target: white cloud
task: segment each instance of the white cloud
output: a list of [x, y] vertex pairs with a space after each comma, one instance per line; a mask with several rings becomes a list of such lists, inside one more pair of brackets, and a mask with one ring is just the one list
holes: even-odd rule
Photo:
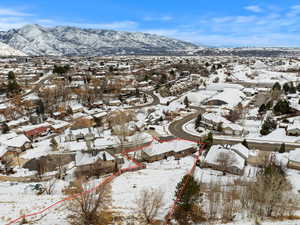
[[169, 16], [159, 16], [161, 17], [157, 16], [159, 17], [149, 16], [147, 16], [142, 19], [145, 21], [163, 21], [165, 22], [173, 20], [173, 17]]
[[232, 21], [234, 18], [235, 17], [228, 16], [226, 17], [217, 17], [213, 18], [213, 21], [217, 23], [224, 23]]
[[170, 36], [170, 37], [178, 35], [178, 30], [176, 29], [148, 29], [144, 30], [140, 30], [141, 32], [154, 34], [164, 36]]
[[295, 5], [291, 7], [290, 6], [290, 10], [287, 14], [288, 17], [294, 17], [300, 14], [300, 5]]
[[239, 23], [248, 23], [252, 22], [257, 18], [254, 16], [237, 16], [236, 18], [235, 16], [234, 22]]
[[11, 9], [5, 8], [0, 8], [0, 16], [12, 16], [21, 17], [28, 16], [32, 16], [32, 14], [26, 13], [19, 11]]
[[33, 19], [34, 15], [17, 9], [8, 8], [0, 7], [0, 30], [7, 30], [15, 28], [19, 28], [27, 24], [32, 22], [32, 17]]
[[63, 22], [65, 23], [59, 23], [56, 25], [65, 25], [81, 27], [87, 28], [100, 29], [134, 29], [138, 27], [138, 23], [134, 21], [115, 21], [117, 22], [105, 23], [75, 23], [73, 22], [69, 23]]
[[48, 19], [39, 19], [38, 18], [37, 23], [42, 24], [52, 25], [56, 23], [54, 20]]
[[247, 6], [243, 9], [245, 9], [252, 12], [257, 13], [259, 13], [263, 11], [261, 7], [257, 5], [249, 5], [251, 6]]

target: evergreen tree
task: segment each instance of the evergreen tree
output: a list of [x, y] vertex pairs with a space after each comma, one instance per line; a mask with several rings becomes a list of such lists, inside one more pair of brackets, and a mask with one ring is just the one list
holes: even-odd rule
[[280, 86], [279, 82], [277, 82], [273, 85], [272, 90], [276, 90], [280, 91], [281, 89], [281, 84]]
[[8, 79], [9, 81], [13, 81], [16, 80], [16, 77], [14, 72], [12, 71], [11, 70], [8, 74]]
[[197, 129], [200, 125], [202, 118], [202, 116], [203, 115], [199, 114], [196, 119], [195, 122], [195, 129]]
[[294, 82], [291, 82], [290, 89], [289, 88], [289, 93], [294, 94], [297, 92], [296, 88], [293, 83]]
[[6, 125], [8, 124], [4, 122], [2, 125], [2, 134], [5, 134], [9, 132], [9, 130], [10, 130], [8, 125]]
[[202, 196], [200, 187], [200, 183], [196, 181], [192, 175], [185, 175], [182, 179], [177, 185], [175, 193], [175, 197], [177, 200], [177, 207], [175, 208], [174, 215], [175, 220], [181, 225], [187, 225], [191, 224], [198, 223], [204, 220], [204, 213], [200, 205], [202, 201]]
[[282, 143], [279, 150], [279, 153], [284, 153], [285, 151], [285, 143]]
[[208, 152], [211, 147], [213, 143], [213, 135], [210, 131], [207, 136], [204, 140], [203, 142], [206, 144], [206, 149]]
[[162, 84], [166, 83], [168, 79], [167, 75], [163, 73], [162, 75], [161, 73], [160, 82]]
[[58, 149], [58, 144], [56, 140], [54, 139], [56, 138], [51, 138], [50, 142], [50, 146], [52, 149], [52, 151], [57, 151]]
[[266, 110], [270, 110], [273, 106], [273, 101], [271, 100], [267, 102], [266, 106]]
[[37, 104], [36, 112], [39, 116], [41, 114], [42, 116], [45, 112], [44, 105], [42, 101], [43, 100], [39, 100]]
[[300, 82], [297, 86], [297, 91], [300, 92]]
[[263, 135], [267, 135], [273, 131], [275, 129], [276, 129], [277, 126], [276, 121], [275, 121], [268, 117], [264, 122], [260, 131], [260, 134]]
[[69, 65], [66, 65], [62, 66], [54, 65], [53, 73], [55, 73], [61, 75], [65, 74], [66, 73], [71, 69]]
[[106, 155], [104, 151], [103, 154], [103, 161], [107, 161]]
[[176, 74], [174, 70], [171, 70], [170, 73], [170, 75], [174, 77]]
[[9, 81], [7, 87], [7, 92], [13, 94], [19, 93], [21, 90], [20, 86], [19, 85], [16, 80], [12, 80], [14, 81]]
[[8, 78], [7, 91], [8, 93], [13, 94], [19, 93], [21, 90], [21, 89], [18, 83], [17, 82], [16, 77], [14, 73], [15, 72], [10, 71], [8, 74]]
[[184, 103], [187, 109], [189, 106], [189, 101], [187, 95], [184, 99]]
[[290, 92], [290, 87], [289, 83], [285, 83], [283, 86], [283, 89], [286, 95], [287, 94]]
[[243, 145], [247, 148], [249, 148], [248, 143], [246, 139], [245, 138], [241, 144]]
[[147, 97], [145, 93], [143, 96], [144, 103], [147, 103], [148, 99], [147, 101]]
[[73, 115], [73, 112], [71, 107], [69, 106], [66, 111], [68, 115]]
[[260, 113], [264, 113], [266, 110], [266, 105], [264, 104], [262, 104], [259, 109], [258, 112]]
[[275, 115], [289, 114], [287, 113], [289, 113], [291, 109], [290, 108], [289, 103], [288, 101], [284, 99], [285, 100], [279, 100], [275, 106], [274, 105], [273, 111]]
[[219, 132], [223, 132], [223, 124], [221, 121], [219, 124], [218, 122], [217, 131]]

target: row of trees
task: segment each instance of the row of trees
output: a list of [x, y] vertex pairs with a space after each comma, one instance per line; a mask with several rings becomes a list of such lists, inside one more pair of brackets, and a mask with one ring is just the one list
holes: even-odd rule
[[[176, 201], [176, 206], [170, 218], [170, 220], [174, 219], [178, 225], [188, 225], [206, 223], [210, 224], [225, 223], [233, 221], [238, 212], [242, 216], [257, 220], [257, 218], [278, 218], [288, 216], [293, 216], [298, 207], [298, 203], [296, 195], [292, 191], [292, 187], [288, 179], [284, 170], [280, 167], [266, 161], [266, 166], [257, 171], [255, 179], [247, 180], [240, 179], [234, 180], [234, 183], [225, 183], [217, 182], [203, 183], [197, 180], [191, 175], [185, 175], [176, 187], [174, 198]], [[70, 205], [70, 209], [73, 214], [70, 218], [74, 224], [87, 225], [110, 224], [115, 221], [113, 215], [108, 212], [109, 198], [109, 185], [104, 185], [95, 192], [91, 192], [81, 196], [75, 200]], [[165, 205], [164, 193], [159, 189], [143, 189], [136, 198], [134, 202], [136, 206], [134, 221], [139, 221], [139, 224], [162, 224], [158, 219]], [[90, 188], [81, 188], [80, 191], [83, 191]]]
[[[270, 163], [258, 172], [256, 178], [252, 181], [236, 181], [235, 185], [225, 184], [218, 182], [212, 182], [207, 185], [196, 181], [193, 177], [188, 175], [184, 177], [177, 187], [176, 196], [181, 195], [180, 200], [174, 213], [174, 217], [179, 225], [199, 223], [205, 221], [221, 221], [225, 223], [232, 221], [238, 213], [244, 214], [246, 217], [255, 219], [260, 218], [291, 216], [297, 211], [298, 203], [296, 194], [292, 192], [292, 187], [287, 177], [285, 172], [282, 168]], [[203, 204], [205, 201], [208, 205], [208, 207]], [[184, 185], [184, 190], [181, 189]]]
[[292, 110], [290, 106], [290, 104], [288, 100], [284, 99], [279, 99], [281, 100], [278, 100], [274, 107], [273, 106], [273, 101], [271, 100], [266, 103], [261, 105], [258, 111], [260, 114], [264, 113], [269, 110], [273, 108], [273, 110], [273, 113], [276, 115], [282, 115], [290, 113]]

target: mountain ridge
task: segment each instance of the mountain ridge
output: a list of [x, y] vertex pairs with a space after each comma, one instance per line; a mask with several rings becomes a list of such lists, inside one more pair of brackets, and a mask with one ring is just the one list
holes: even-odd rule
[[0, 41], [31, 56], [48, 55], [87, 56], [97, 56], [109, 54], [170, 54], [173, 52], [186, 52], [198, 48], [198, 45], [183, 41], [153, 34], [138, 32], [117, 31], [113, 30], [101, 29], [81, 28], [69, 26], [44, 27], [37, 24], [29, 24], [17, 29], [13, 29], [0, 32]]

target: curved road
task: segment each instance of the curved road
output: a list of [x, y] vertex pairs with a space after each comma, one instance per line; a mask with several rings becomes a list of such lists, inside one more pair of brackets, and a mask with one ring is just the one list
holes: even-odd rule
[[160, 99], [155, 95], [151, 92], [146, 92], [142, 91], [140, 92], [148, 95], [150, 95], [153, 99], [154, 100], [150, 103], [145, 105], [137, 106], [129, 107], [126, 109], [142, 109], [140, 108], [155, 106], [160, 104]]
[[[172, 134], [173, 135], [178, 137], [181, 138], [193, 141], [199, 141], [200, 137], [198, 136], [193, 135], [183, 130], [183, 125], [196, 118], [197, 116], [200, 112], [199, 112], [188, 115], [180, 120], [177, 120], [173, 122], [169, 125], [169, 130]], [[247, 139], [248, 144], [250, 149], [255, 149], [267, 151], [278, 151], [282, 142], [283, 141], [275, 141], [261, 140]], [[234, 137], [230, 136], [226, 137], [227, 136], [214, 136], [213, 140], [213, 144], [219, 144], [223, 145], [228, 144], [236, 144], [241, 143], [244, 138], [235, 136]], [[285, 143], [285, 147], [287, 151], [297, 149], [295, 148], [300, 148], [300, 143], [294, 143], [288, 142], [290, 143]]]
[[200, 137], [190, 134], [184, 131], [182, 127], [187, 123], [192, 120], [198, 116], [199, 112], [195, 113], [188, 115], [185, 117], [179, 120], [177, 120], [173, 122], [169, 125], [169, 130], [173, 135], [183, 139], [185, 139], [193, 141], [199, 141]]

